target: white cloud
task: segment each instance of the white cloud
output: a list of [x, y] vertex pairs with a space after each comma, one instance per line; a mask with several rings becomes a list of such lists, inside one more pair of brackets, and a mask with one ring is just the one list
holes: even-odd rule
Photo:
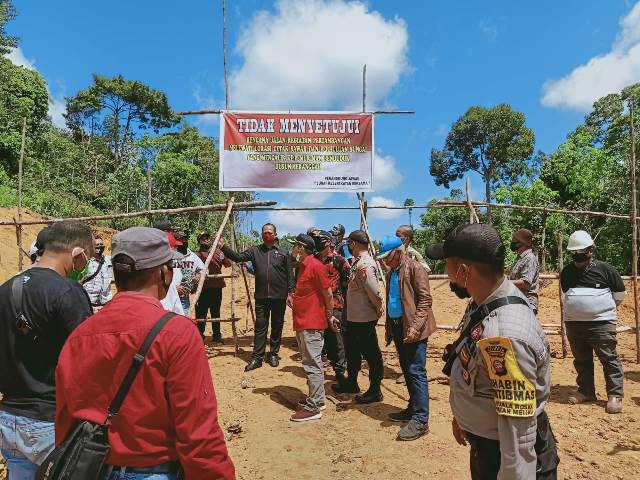
[[610, 52], [595, 56], [584, 64], [577, 67], [562, 79], [547, 81], [543, 88], [542, 104], [551, 107], [566, 107], [581, 111], [587, 111], [591, 108], [594, 101], [608, 94], [620, 91], [625, 87], [640, 80], [640, 2], [638, 2], [627, 16], [623, 17], [620, 23], [621, 28]]
[[399, 171], [396, 169], [395, 160], [391, 155], [382, 155], [381, 153], [375, 152], [373, 157], [374, 177], [374, 189], [377, 191], [382, 191], [392, 189], [401, 184], [403, 178]]
[[230, 74], [230, 105], [235, 109], [309, 110], [322, 109], [361, 109], [362, 65], [367, 64], [367, 108], [371, 109], [383, 102], [386, 96], [408, 69], [408, 30], [402, 18], [385, 19], [380, 13], [370, 10], [365, 3], [340, 0], [278, 0], [275, 13], [261, 11], [251, 20], [240, 36], [236, 51], [244, 60], [243, 65]]
[[295, 198], [296, 202], [302, 206], [320, 206], [324, 204], [332, 197], [332, 193], [324, 192], [310, 192], [308, 193], [294, 194], [290, 195]]
[[[63, 97], [54, 97], [47, 84], [47, 91], [49, 98], [49, 104], [48, 113], [54, 125], [60, 128], [66, 128], [66, 123], [63, 115], [66, 113], [66, 103]], [[14, 65], [21, 66], [31, 70], [37, 70], [35, 66], [35, 60], [27, 59], [20, 48], [13, 48], [6, 56]]]
[[[293, 234], [304, 233], [310, 227], [315, 225], [315, 218], [309, 211], [297, 210], [290, 210], [286, 211], [271, 211], [268, 215], [269, 222], [275, 224], [279, 235], [286, 234]], [[289, 206], [279, 202], [278, 207], [286, 207]]]
[[[372, 209], [368, 211], [368, 216], [374, 219], [383, 220], [390, 220], [400, 218], [405, 213], [403, 209]], [[396, 206], [394, 207], [402, 206], [397, 201], [380, 196], [374, 196], [369, 200], [367, 202], [368, 206]]]
[[31, 70], [36, 70], [35, 65], [35, 61], [27, 59], [20, 48], [12, 48], [6, 56], [14, 65], [21, 66]]
[[479, 28], [482, 33], [487, 36], [490, 41], [495, 41], [498, 35], [498, 26], [494, 22], [487, 18], [483, 18], [479, 23]]
[[[197, 83], [192, 92], [193, 97], [200, 110], [219, 110], [221, 103], [216, 101], [215, 97], [213, 95], [203, 92], [203, 86]], [[215, 125], [219, 125], [219, 115], [209, 114], [205, 115], [197, 115], [197, 121], [204, 123]]]

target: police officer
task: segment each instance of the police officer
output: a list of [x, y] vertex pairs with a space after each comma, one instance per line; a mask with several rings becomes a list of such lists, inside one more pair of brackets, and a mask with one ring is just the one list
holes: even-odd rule
[[444, 243], [428, 246], [426, 255], [433, 260], [444, 259], [452, 291], [460, 298], [472, 298], [464, 316], [462, 331], [458, 340], [447, 348], [445, 373], [450, 376], [450, 402], [454, 417], [452, 423], [453, 435], [460, 445], [470, 444], [470, 464], [472, 480], [498, 479], [505, 480], [556, 479], [558, 460], [554, 439], [545, 410], [550, 391], [549, 345], [541, 328], [523, 293], [504, 274], [505, 248], [498, 233], [492, 226], [483, 224], [460, 225], [448, 235]]

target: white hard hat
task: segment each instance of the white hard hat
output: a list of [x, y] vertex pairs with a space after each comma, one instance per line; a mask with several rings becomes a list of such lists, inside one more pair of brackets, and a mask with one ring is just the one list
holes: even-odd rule
[[572, 251], [582, 250], [593, 246], [594, 242], [591, 236], [587, 232], [582, 230], [574, 231], [569, 238], [567, 250]]

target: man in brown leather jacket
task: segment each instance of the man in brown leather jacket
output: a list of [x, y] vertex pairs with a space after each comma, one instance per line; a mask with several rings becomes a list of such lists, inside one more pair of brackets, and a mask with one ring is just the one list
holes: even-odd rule
[[432, 309], [432, 298], [430, 293], [428, 272], [420, 263], [406, 255], [401, 240], [396, 236], [384, 238], [380, 243], [380, 254], [378, 259], [383, 260], [387, 268], [387, 315], [385, 329], [385, 336], [387, 345], [394, 341], [409, 394], [409, 403], [406, 409], [389, 414], [390, 421], [409, 422], [398, 432], [398, 440], [414, 440], [428, 432], [429, 408], [428, 382], [426, 368], [426, 357], [427, 339], [437, 328]]

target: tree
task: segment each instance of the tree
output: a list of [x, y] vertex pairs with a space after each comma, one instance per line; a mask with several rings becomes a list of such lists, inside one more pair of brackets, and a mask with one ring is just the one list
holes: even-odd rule
[[[415, 203], [413, 199], [411, 198], [407, 198], [406, 200], [405, 198], [404, 205], [406, 207], [411, 207], [415, 205]], [[412, 208], [409, 208], [408, 211], [409, 219], [409, 223], [411, 227], [412, 225]]]
[[127, 80], [120, 75], [110, 78], [93, 74], [94, 84], [88, 88], [80, 91], [73, 97], [67, 99], [67, 111], [66, 118], [68, 127], [79, 137], [86, 134], [101, 133], [109, 138], [109, 143], [115, 159], [114, 169], [119, 166], [123, 149], [134, 141], [136, 128], [140, 130], [152, 129], [157, 134], [160, 129], [170, 127], [179, 122], [179, 118], [170, 108], [165, 94], [148, 86], [142, 82]]
[[[449, 132], [443, 150], [431, 149], [430, 173], [435, 179], [436, 185], [444, 185], [447, 189], [452, 181], [462, 178], [467, 171], [475, 171], [483, 177], [485, 184], [485, 201], [491, 202], [491, 187], [500, 182], [513, 183], [524, 175], [529, 175], [533, 173], [532, 155], [534, 150], [535, 139], [533, 131], [525, 126], [525, 115], [515, 111], [507, 104], [501, 104], [495, 107], [487, 108], [476, 106], [472, 107], [454, 123]], [[491, 223], [491, 208], [488, 208], [487, 221]]]
[[15, 9], [12, 4], [11, 0], [0, 0], [0, 57], [1, 57], [10, 52], [12, 48], [17, 47], [17, 38], [6, 33], [5, 28], [6, 24], [13, 19], [16, 15]]

